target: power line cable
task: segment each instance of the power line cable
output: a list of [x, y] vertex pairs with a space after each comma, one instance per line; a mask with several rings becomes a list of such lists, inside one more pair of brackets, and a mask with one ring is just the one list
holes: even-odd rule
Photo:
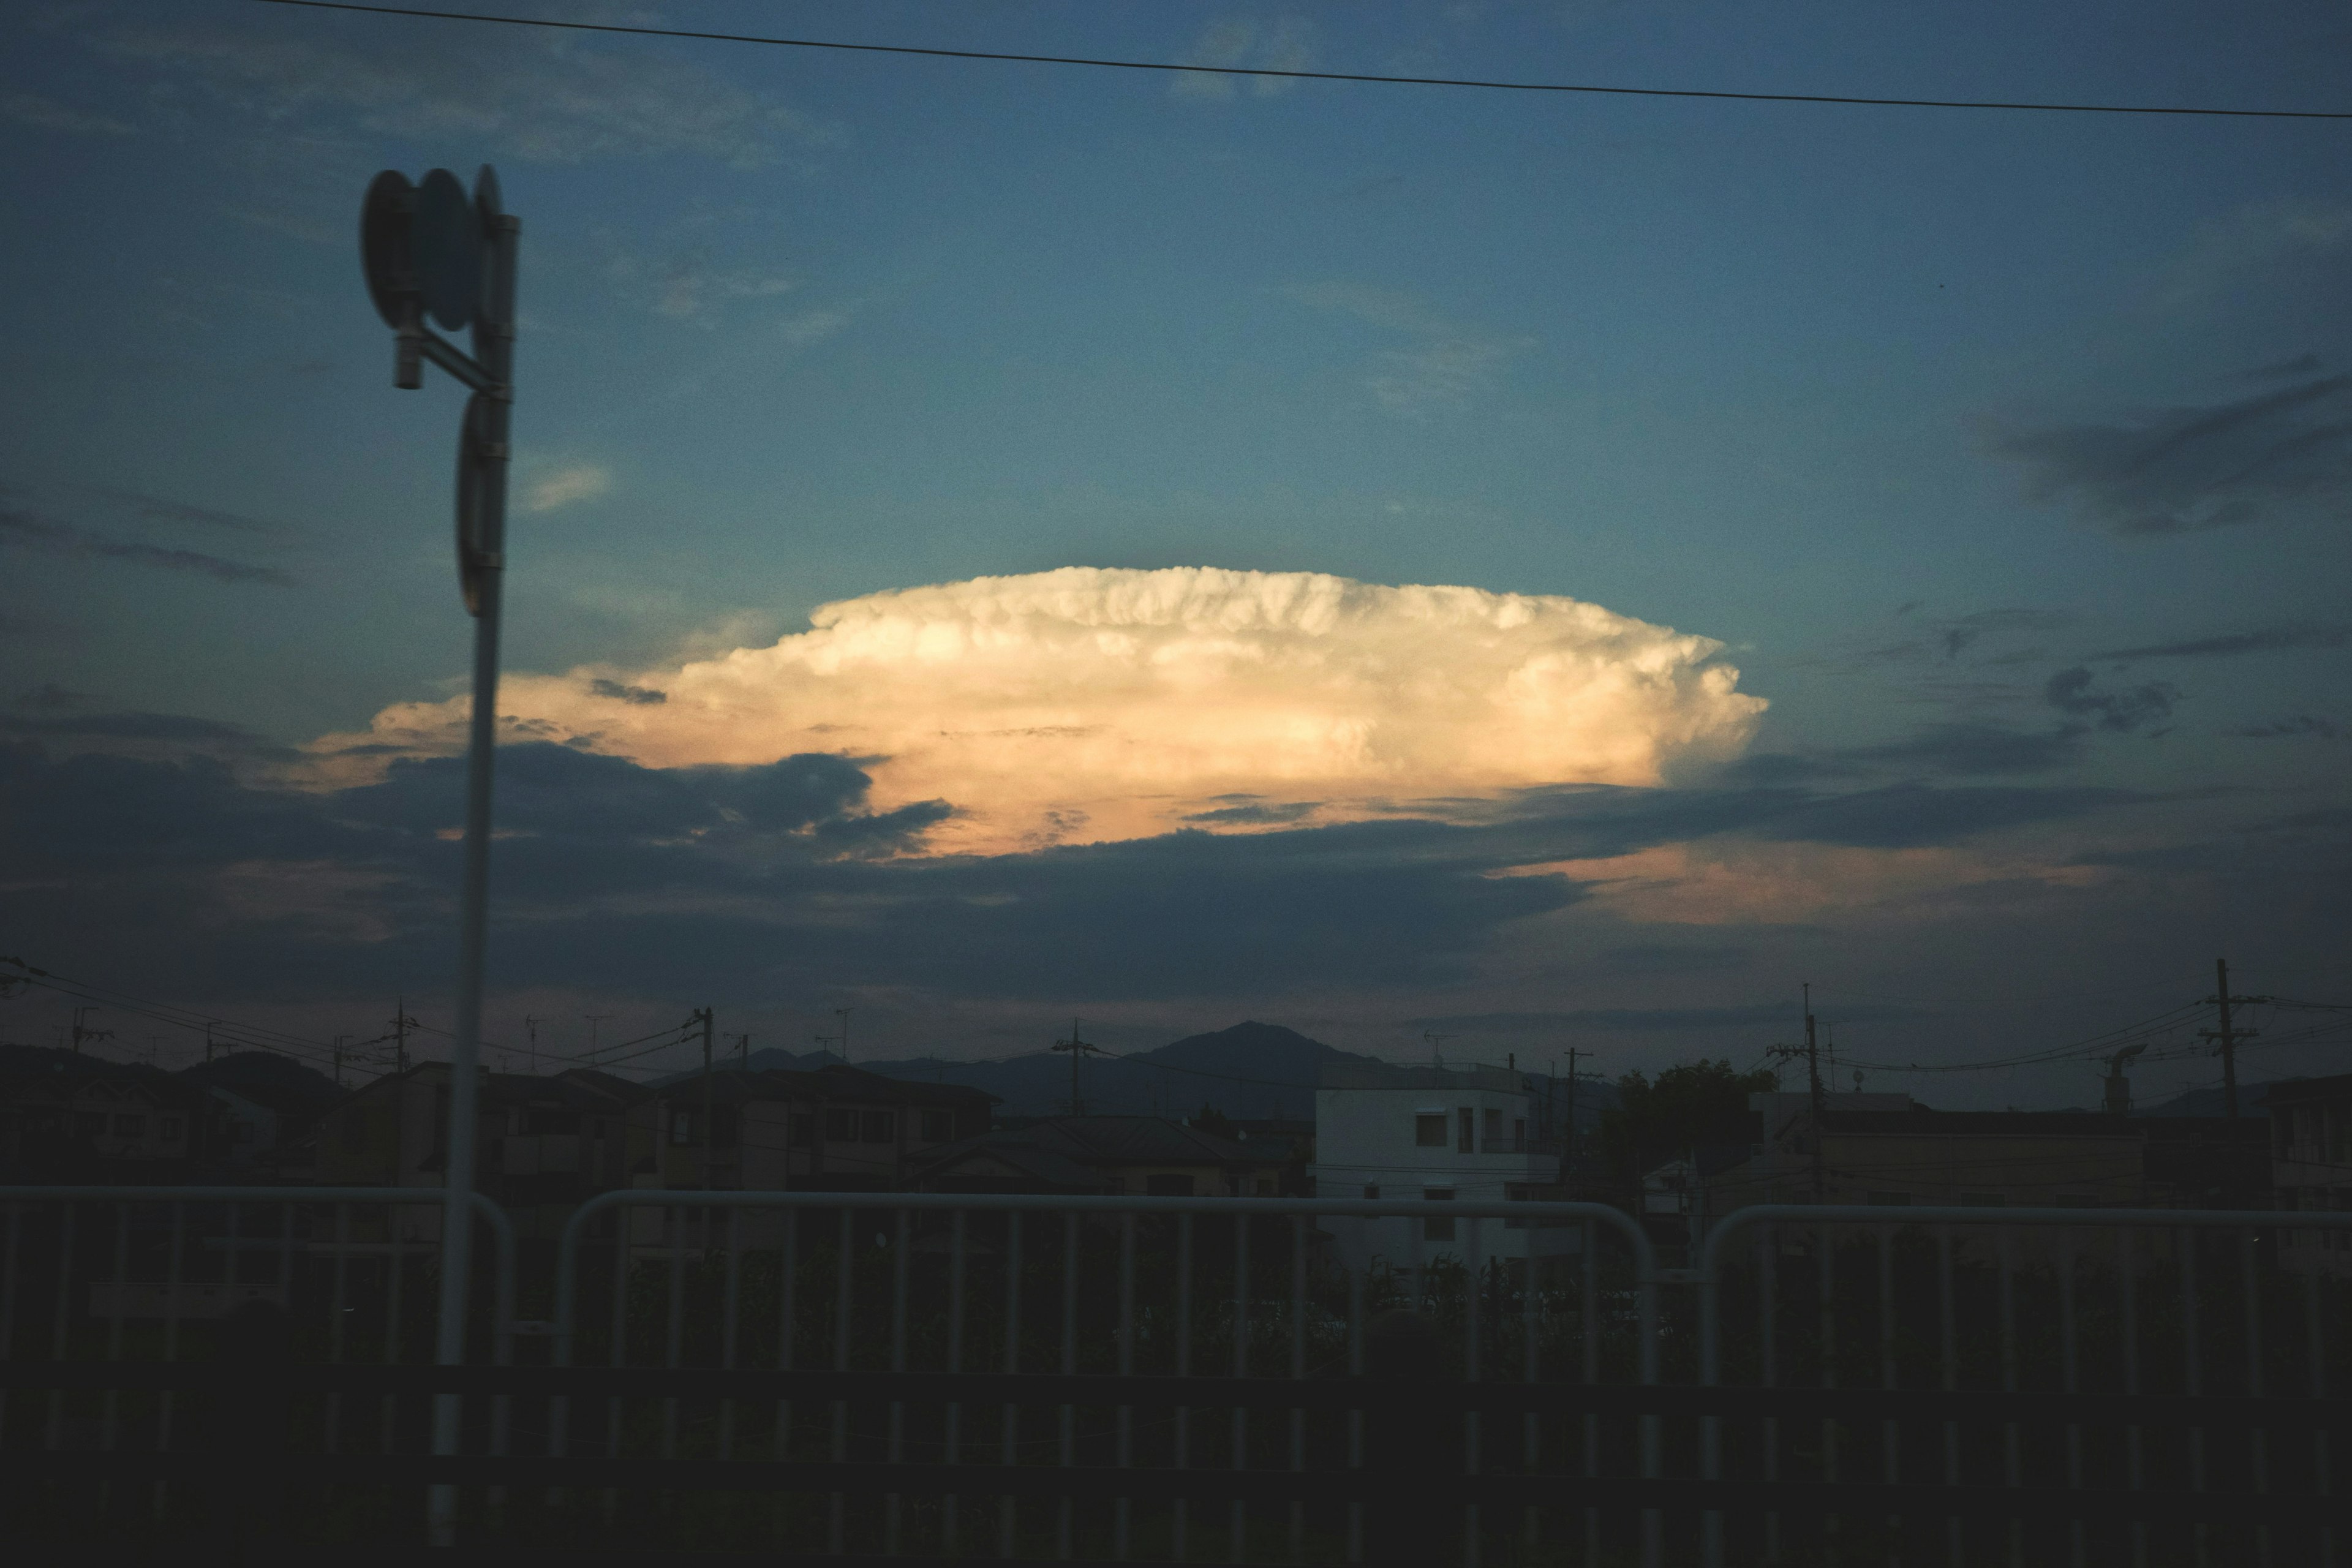
[[262, 3], [313, 9], [562, 30], [809, 49], [1162, 73], [1546, 93], [1874, 107], [2163, 116], [2352, 121], [2352, 111], [1989, 100], [1956, 100], [1680, 89], [1189, 64], [1179, 62], [898, 45], [729, 33], [612, 23], [559, 20], [360, 3], [356, 0], [258, 0]]

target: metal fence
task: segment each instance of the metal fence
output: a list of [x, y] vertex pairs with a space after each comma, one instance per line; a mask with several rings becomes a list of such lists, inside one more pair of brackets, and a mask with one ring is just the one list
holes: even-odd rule
[[[2332, 1449], [2350, 1319], [2342, 1279], [2283, 1264], [2279, 1227], [2352, 1236], [2352, 1215], [2005, 1210], [1755, 1208], [1719, 1221], [1689, 1269], [1661, 1269], [1643, 1231], [1616, 1209], [1581, 1205], [616, 1191], [583, 1205], [551, 1253], [517, 1253], [485, 1204], [499, 1267], [478, 1297], [473, 1365], [429, 1368], [428, 1260], [399, 1239], [398, 1213], [438, 1204], [380, 1192], [0, 1189], [9, 1219], [0, 1334], [0, 1524], [24, 1539], [168, 1541], [226, 1524], [246, 1551], [425, 1541], [428, 1489], [453, 1539], [503, 1562], [688, 1553], [823, 1563], [872, 1558], [1515, 1564], [2335, 1563], [2343, 1491]], [[280, 1331], [276, 1347], [240, 1343], [205, 1286], [280, 1290], [239, 1310]], [[428, 1394], [466, 1399], [458, 1452], [431, 1454]], [[1377, 1218], [1402, 1254], [1349, 1268], [1346, 1229]], [[178, 1398], [213, 1410], [205, 1427], [162, 1415]]]

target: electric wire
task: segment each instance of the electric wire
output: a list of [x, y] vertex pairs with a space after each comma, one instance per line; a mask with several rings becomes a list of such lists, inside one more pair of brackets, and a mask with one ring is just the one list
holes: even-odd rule
[[2247, 109], [2201, 106], [1916, 98], [1706, 89], [1205, 65], [1181, 62], [899, 45], [730, 33], [606, 22], [572, 21], [362, 3], [357, 0], [258, 0], [269, 4], [309, 9], [560, 30], [793, 48], [1145, 72], [1539, 93], [1848, 106], [2063, 113], [2334, 121], [2352, 120], [2352, 110]]

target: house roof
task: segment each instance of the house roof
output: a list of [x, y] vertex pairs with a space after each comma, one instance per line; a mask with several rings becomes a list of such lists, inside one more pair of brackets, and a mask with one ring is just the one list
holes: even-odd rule
[[2132, 1139], [2141, 1136], [2145, 1121], [2099, 1112], [1940, 1111], [1916, 1108], [1907, 1111], [1827, 1111], [1822, 1118], [1823, 1129], [1832, 1133], [1879, 1136], [1992, 1136], [2094, 1137]]
[[1033, 1124], [1019, 1134], [1043, 1146], [1095, 1166], [1129, 1164], [1180, 1164], [1261, 1165], [1281, 1157], [1273, 1150], [1251, 1150], [1247, 1145], [1162, 1118], [1144, 1116], [1054, 1117]]
[[2261, 1102], [2276, 1105], [2352, 1096], [2352, 1073], [2273, 1083]]
[[1031, 1142], [988, 1134], [948, 1145], [916, 1173], [918, 1183], [958, 1176], [1031, 1181], [1065, 1191], [1085, 1191], [1097, 1188], [1101, 1183], [1095, 1168]]
[[925, 1163], [917, 1179], [926, 1179], [983, 1152], [1017, 1164], [1036, 1177], [1058, 1185], [1090, 1184], [1100, 1170], [1146, 1165], [1257, 1167], [1278, 1163], [1281, 1156], [1271, 1147], [1260, 1151], [1164, 1119], [1142, 1116], [1047, 1118], [1015, 1130], [1000, 1129], [940, 1147]]

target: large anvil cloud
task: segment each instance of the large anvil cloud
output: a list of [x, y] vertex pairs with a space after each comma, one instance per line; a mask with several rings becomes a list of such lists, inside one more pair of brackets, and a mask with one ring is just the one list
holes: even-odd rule
[[[1073, 568], [872, 594], [821, 606], [805, 633], [660, 669], [588, 668], [512, 679], [501, 705], [519, 731], [664, 767], [756, 763], [813, 751], [856, 758], [871, 770], [879, 807], [943, 798], [957, 813], [932, 836], [933, 847], [985, 850], [1143, 837], [1189, 823], [1221, 829], [1349, 819], [1555, 784], [1657, 784], [1677, 762], [1721, 760], [1744, 746], [1764, 700], [1741, 693], [1717, 641], [1657, 626], [1564, 596], [1493, 593], [1465, 586], [1381, 586], [1315, 573]], [[366, 732], [320, 742], [326, 752], [431, 752], [451, 745], [466, 711], [462, 700], [387, 708]]]

